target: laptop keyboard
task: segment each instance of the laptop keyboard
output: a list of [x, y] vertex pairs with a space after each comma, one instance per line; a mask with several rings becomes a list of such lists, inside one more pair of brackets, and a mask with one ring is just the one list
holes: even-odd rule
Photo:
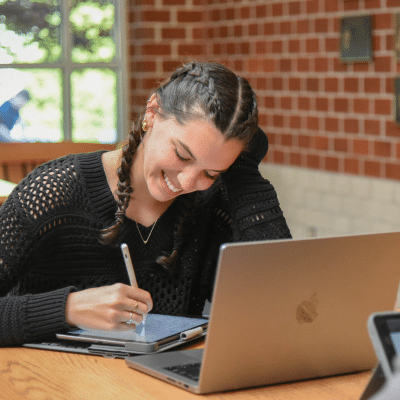
[[186, 364], [169, 367], [165, 367], [166, 370], [173, 372], [181, 376], [197, 381], [199, 380], [201, 363], [199, 362], [195, 362], [197, 363]]

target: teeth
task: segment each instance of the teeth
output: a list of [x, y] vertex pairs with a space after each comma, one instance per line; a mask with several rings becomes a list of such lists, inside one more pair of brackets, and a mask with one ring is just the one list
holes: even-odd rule
[[178, 192], [182, 190], [183, 189], [178, 189], [173, 186], [164, 172], [163, 171], [163, 176], [166, 183], [169, 189], [174, 192]]

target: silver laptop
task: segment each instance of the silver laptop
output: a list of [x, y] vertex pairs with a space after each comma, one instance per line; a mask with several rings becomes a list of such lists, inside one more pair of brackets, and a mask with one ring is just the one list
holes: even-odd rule
[[394, 309], [400, 278], [400, 232], [349, 236], [225, 244], [221, 247], [207, 335], [204, 349], [173, 351], [154, 355], [129, 357], [125, 362], [131, 367], [196, 393], [218, 392], [365, 370], [372, 368], [377, 362], [367, 331], [367, 319], [372, 312]]

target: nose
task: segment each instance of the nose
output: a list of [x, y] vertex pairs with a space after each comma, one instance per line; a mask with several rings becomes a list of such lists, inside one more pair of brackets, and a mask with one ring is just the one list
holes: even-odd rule
[[208, 179], [204, 174], [203, 171], [198, 171], [194, 169], [186, 168], [178, 174], [178, 178], [181, 188], [187, 193], [195, 191], [205, 190], [211, 186], [212, 180]]

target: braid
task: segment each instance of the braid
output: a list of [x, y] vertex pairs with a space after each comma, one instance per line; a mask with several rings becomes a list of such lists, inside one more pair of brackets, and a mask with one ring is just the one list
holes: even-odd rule
[[[186, 79], [190, 85], [191, 80], [193, 83], [193, 92], [195, 93], [206, 94], [207, 100], [205, 106], [211, 117], [218, 115], [222, 112], [221, 102], [218, 93], [216, 89], [214, 80], [210, 75], [207, 68], [203, 67], [203, 64], [192, 61], [185, 64], [171, 75], [170, 79], [164, 82], [161, 87], [157, 90], [158, 96], [162, 96], [164, 89], [174, 81], [182, 81]], [[183, 110], [183, 112], [186, 116], [190, 115], [189, 109]], [[173, 110], [179, 113], [178, 109]], [[195, 95], [192, 100], [196, 99]]]
[[142, 139], [143, 133], [140, 123], [136, 123], [133, 132], [130, 133], [128, 143], [122, 148], [122, 155], [121, 164], [117, 171], [118, 177], [117, 189], [115, 193], [118, 199], [117, 202], [117, 210], [115, 214], [115, 224], [100, 231], [99, 238], [102, 244], [110, 245], [114, 243], [119, 233], [122, 225], [124, 221], [132, 192], [130, 172], [133, 160], [133, 157]]
[[195, 77], [194, 81], [202, 86], [203, 91], [208, 95], [207, 109], [210, 110], [211, 114], [215, 114], [221, 111], [221, 107], [219, 97], [215, 87], [214, 80], [210, 76], [207, 70], [203, 68], [201, 64], [192, 63], [192, 69], [188, 71], [188, 75]]
[[171, 76], [164, 84], [163, 86], [165, 86], [169, 83], [181, 77], [182, 77], [186, 76], [189, 72], [193, 71], [196, 67], [196, 63], [194, 62], [190, 62], [185, 64], [181, 67], [182, 68], [177, 69]]
[[[246, 79], [238, 76], [238, 95], [234, 113], [229, 126], [225, 132], [225, 136], [227, 140], [234, 138], [238, 140], [242, 140], [245, 145], [244, 152], [248, 150], [248, 145], [258, 128], [258, 108], [256, 96], [254, 92]], [[250, 104], [246, 107], [244, 107], [244, 102], [249, 103], [249, 99], [251, 99]]]

